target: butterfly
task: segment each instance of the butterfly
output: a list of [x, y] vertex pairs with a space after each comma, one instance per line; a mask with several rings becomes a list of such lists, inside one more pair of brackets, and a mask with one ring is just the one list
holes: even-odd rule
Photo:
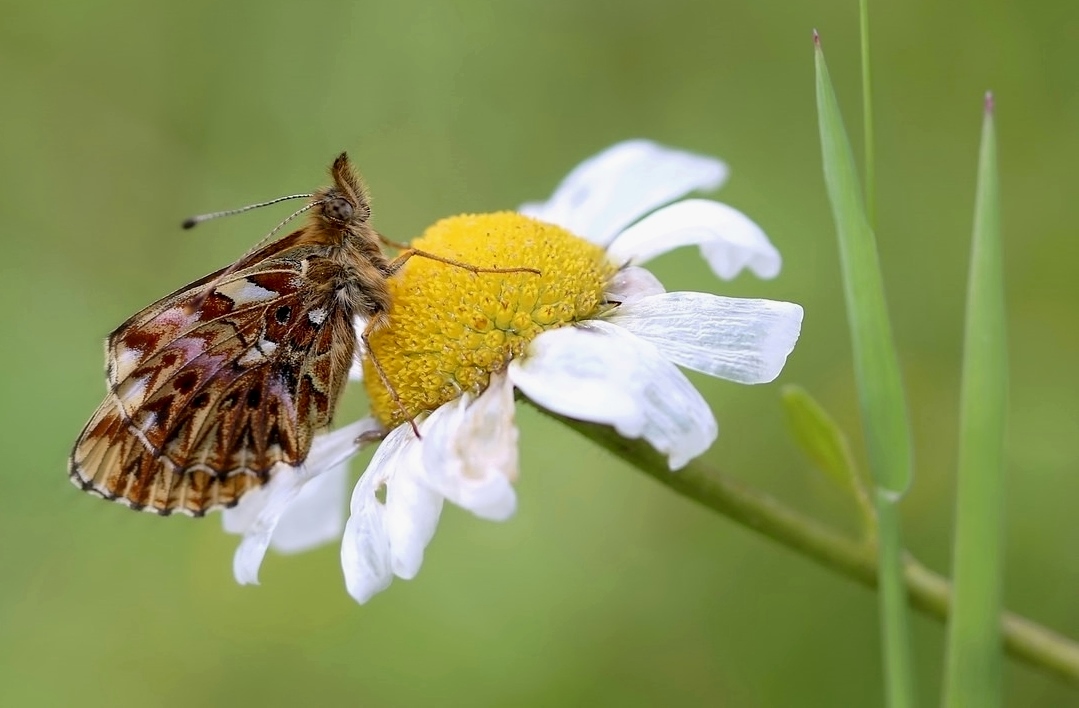
[[[284, 221], [310, 211], [306, 224], [289, 235], [255, 248], [235, 263], [174, 292], [128, 319], [106, 339], [107, 396], [78, 437], [69, 461], [69, 478], [83, 490], [138, 510], [201, 516], [210, 510], [234, 506], [244, 494], [267, 483], [279, 464], [298, 466], [307, 457], [315, 434], [328, 428], [358, 348], [370, 357], [374, 368], [396, 401], [395, 391], [365, 342], [372, 331], [387, 325], [392, 301], [387, 283], [413, 255], [478, 272], [539, 272], [529, 268], [479, 268], [389, 241], [368, 224], [372, 212], [364, 185], [343, 152], [330, 167], [331, 185], [311, 194], [285, 197], [250, 207], [198, 217], [183, 223], [187, 229], [200, 221], [294, 198], [309, 198], [308, 204]], [[401, 250], [392, 260], [383, 253], [383, 244]], [[357, 318], [367, 323], [357, 334]]]

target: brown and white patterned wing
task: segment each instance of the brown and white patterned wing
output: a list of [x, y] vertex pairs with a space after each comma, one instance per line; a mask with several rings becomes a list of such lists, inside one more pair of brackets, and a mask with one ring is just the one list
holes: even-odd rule
[[215, 508], [233, 506], [246, 491], [264, 485], [278, 461], [294, 466], [306, 459], [314, 432], [328, 426], [353, 355], [355, 339], [351, 315], [342, 309], [324, 279], [331, 265], [313, 249], [299, 247], [225, 276], [206, 296], [206, 288], [215, 275], [167, 297], [132, 318], [107, 339], [109, 394], [78, 439], [68, 468], [73, 481], [82, 488], [135, 508], [167, 514], [177, 511], [197, 516]]

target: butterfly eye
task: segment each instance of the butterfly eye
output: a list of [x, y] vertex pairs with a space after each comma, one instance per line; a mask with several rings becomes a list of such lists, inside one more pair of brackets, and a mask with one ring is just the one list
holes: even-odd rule
[[326, 216], [334, 221], [347, 222], [352, 219], [354, 211], [352, 204], [343, 197], [333, 197], [325, 203], [323, 211]]

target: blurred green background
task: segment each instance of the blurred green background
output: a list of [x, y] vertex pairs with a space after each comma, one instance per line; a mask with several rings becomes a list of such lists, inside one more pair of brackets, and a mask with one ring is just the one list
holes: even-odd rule
[[[1, 350], [3, 472], [0, 476], [0, 703], [13, 706], [365, 705], [573, 705], [874, 706], [882, 702], [874, 594], [685, 501], [522, 406], [520, 511], [508, 524], [491, 524], [448, 507], [421, 574], [358, 607], [345, 593], [334, 546], [300, 556], [269, 556], [260, 587], [237, 587], [230, 572], [235, 539], [222, 533], [217, 516], [200, 521], [137, 514], [78, 493], [65, 478], [68, 448], [103, 394], [102, 337], [140, 307], [240, 255], [285, 213], [262, 212], [181, 233], [181, 217], [319, 186], [331, 157], [347, 148], [373, 188], [377, 226], [392, 238], [408, 239], [445, 214], [506, 208], [547, 195], [573, 164], [618, 139], [641, 136], [725, 158], [734, 176], [719, 197], [755, 217], [786, 257], [779, 280], [718, 283], [691, 251], [660, 258], [653, 269], [669, 287], [794, 300], [807, 309], [803, 336], [781, 380], [806, 385], [860, 441], [833, 229], [822, 183], [814, 101], [811, 29], [819, 29], [854, 140], [860, 133], [856, 2], [754, 0], [639, 2], [218, 2], [50, 1], [34, 3], [0, 5], [2, 280], [5, 342]], [[982, 92], [992, 87], [998, 100], [1012, 375], [1008, 456], [1007, 605], [1079, 637], [1079, 516], [1079, 305], [1076, 180], [1079, 146], [1079, 3], [986, 0], [976, 3], [871, 3], [876, 85], [880, 249], [914, 418], [917, 479], [903, 507], [909, 546], [933, 568], [947, 572], [953, 499], [958, 363]], [[693, 376], [716, 409], [722, 432], [707, 461], [837, 525], [853, 528], [853, 511], [801, 458], [784, 430], [777, 385], [749, 388]], [[1005, 683], [1010, 706], [1079, 706], [1079, 691], [1009, 661]], [[922, 695], [929, 705], [938, 697], [943, 647], [942, 626], [920, 617], [914, 629]], [[341, 419], [363, 412], [362, 393], [352, 392]]]

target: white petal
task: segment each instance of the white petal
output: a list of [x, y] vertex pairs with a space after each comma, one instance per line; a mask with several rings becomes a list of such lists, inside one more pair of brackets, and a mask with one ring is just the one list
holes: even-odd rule
[[365, 353], [362, 342], [362, 337], [367, 325], [367, 318], [356, 316], [354, 319], [354, 328], [356, 332], [356, 348], [354, 352], [353, 359], [349, 372], [349, 380], [360, 381], [363, 379], [363, 366], [362, 368], [363, 357]]
[[[349, 369], [348, 378], [353, 381], [363, 381], [363, 373], [362, 360], [357, 354], [353, 359]], [[359, 350], [357, 347], [357, 353]]]
[[605, 245], [624, 228], [645, 214], [692, 191], [717, 189], [725, 180], [728, 172], [725, 164], [716, 159], [668, 148], [646, 140], [630, 140], [615, 145], [581, 163], [565, 178], [547, 202], [522, 205], [520, 210], [523, 214], [558, 225], [598, 245]]
[[367, 469], [360, 478], [353, 492], [350, 507], [351, 514], [346, 524], [341, 547], [342, 567], [348, 592], [359, 602], [365, 602], [378, 592], [389, 586], [393, 576], [389, 537], [384, 524], [385, 504], [376, 497], [399, 460], [402, 447], [411, 440], [402, 425], [388, 434], [380, 445]]
[[[358, 482], [351, 500], [351, 515], [346, 525], [341, 547], [342, 567], [348, 591], [358, 602], [365, 602], [378, 592], [388, 587], [394, 574], [407, 578], [414, 576], [422, 563], [423, 551], [433, 534], [441, 508], [441, 496], [419, 484], [420, 443], [407, 423], [393, 430], [383, 441], [367, 469]], [[384, 501], [379, 499], [379, 493], [384, 489]]]
[[[284, 511], [272, 533], [270, 544], [277, 552], [294, 553], [305, 551], [340, 538], [346, 504], [346, 482], [348, 466], [346, 462], [301, 484], [300, 491]], [[265, 487], [246, 494], [235, 508], [225, 510], [223, 515], [224, 529], [228, 533], [243, 534], [253, 525], [266, 506], [273, 485], [269, 484]], [[294, 474], [292, 468], [284, 467], [284, 474]]]
[[[235, 507], [223, 510], [222, 515], [223, 528], [225, 532], [233, 534], [243, 534], [254, 524], [259, 515], [265, 507], [268, 500], [271, 484], [267, 484], [261, 488], [250, 491], [241, 498]], [[292, 469], [284, 465], [282, 469]]]
[[[416, 439], [410, 425], [404, 424], [411, 441], [401, 458], [401, 467], [394, 471], [386, 483], [385, 522], [390, 544], [393, 573], [404, 579], [411, 579], [417, 574], [422, 564], [425, 548], [430, 542], [437, 528], [443, 502], [442, 496], [423, 483], [422, 456], [423, 443]], [[421, 433], [429, 429], [421, 426]]]
[[514, 421], [513, 387], [506, 375], [492, 375], [489, 387], [476, 399], [466, 396], [442, 407], [431, 416], [429, 432], [424, 431], [423, 450], [423, 464], [428, 484], [454, 503], [485, 519], [499, 521], [508, 519], [516, 511], [516, 495], [512, 483], [516, 480], [518, 472], [518, 431]]
[[643, 268], [635, 266], [626, 266], [618, 270], [605, 289], [605, 297], [608, 302], [628, 303], [643, 297], [659, 294], [666, 292], [661, 282], [649, 271]]
[[389, 587], [393, 578], [389, 539], [381, 515], [372, 513], [351, 515], [346, 524], [343, 536], [341, 551], [342, 568], [348, 593], [359, 603], [365, 603], [376, 594]]
[[[244, 500], [249, 501], [258, 509], [257, 514], [243, 513], [247, 524], [243, 530], [244, 536], [235, 552], [233, 560], [233, 570], [235, 578], [239, 584], [258, 584], [258, 572], [278, 521], [301, 488], [303, 483], [302, 475], [294, 467], [282, 466], [263, 489], [245, 495]], [[232, 518], [234, 524], [241, 515], [237, 515]], [[258, 495], [257, 499], [249, 500], [253, 495]], [[226, 530], [230, 530], [228, 521], [226, 521]]]
[[305, 484], [279, 520], [271, 538], [271, 548], [282, 553], [296, 553], [305, 551], [340, 539], [345, 520], [345, 512], [347, 505], [347, 481], [349, 464], [345, 462], [315, 477]]
[[732, 279], [744, 268], [748, 268], [761, 278], [770, 279], [778, 275], [782, 262], [780, 255], [759, 226], [741, 212], [727, 205], [708, 200], [695, 199], [682, 201], [655, 212], [619, 234], [608, 248], [608, 256], [616, 263], [643, 263], [674, 248], [687, 245], [699, 245], [703, 256], [717, 275], [725, 279]]
[[[329, 509], [329, 494], [333, 494], [332, 475], [338, 474], [338, 468], [347, 468], [347, 461], [355, 451], [355, 440], [361, 436], [382, 430], [380, 425], [373, 417], [367, 417], [331, 433], [316, 436], [304, 465], [311, 480], [300, 493], [297, 503], [307, 495], [322, 500], [325, 510]], [[272, 481], [264, 487], [250, 491], [242, 497], [235, 507], [224, 510], [222, 516], [224, 530], [229, 533], [243, 534], [254, 524], [267, 504], [273, 485]], [[324, 473], [331, 475], [331, 481], [320, 487], [315, 486]], [[337, 496], [342, 509], [344, 505], [344, 494]], [[276, 549], [279, 530], [275, 532], [274, 545]], [[286, 470], [293, 469], [281, 464], [280, 469]], [[283, 545], [290, 546], [289, 540], [285, 540]], [[292, 513], [289, 509], [285, 513], [286, 517]]]
[[698, 371], [740, 383], [753, 384], [770, 382], [779, 375], [799, 336], [803, 314], [802, 307], [793, 303], [760, 299], [740, 299], [693, 292], [674, 292], [642, 298], [622, 305], [612, 312], [608, 320], [653, 343], [665, 357], [676, 363]]
[[366, 432], [378, 429], [378, 424], [372, 418], [366, 418], [332, 432], [316, 436], [308, 456], [302, 465], [295, 467], [280, 465], [265, 488], [245, 495], [237, 509], [244, 508], [232, 516], [226, 515], [225, 522], [226, 531], [243, 531], [244, 537], [234, 555], [233, 568], [237, 581], [242, 584], [257, 584], [259, 568], [279, 522], [306, 483], [319, 475], [343, 464], [359, 449], [355, 439]]
[[509, 374], [514, 384], [539, 405], [572, 418], [611, 425], [624, 437], [644, 439], [667, 456], [671, 469], [677, 469], [705, 451], [715, 439], [717, 432], [716, 422], [707, 404], [685, 376], [659, 353], [654, 345], [609, 322], [592, 321], [585, 327], [567, 327], [543, 333], [533, 341], [526, 356], [510, 363]]

